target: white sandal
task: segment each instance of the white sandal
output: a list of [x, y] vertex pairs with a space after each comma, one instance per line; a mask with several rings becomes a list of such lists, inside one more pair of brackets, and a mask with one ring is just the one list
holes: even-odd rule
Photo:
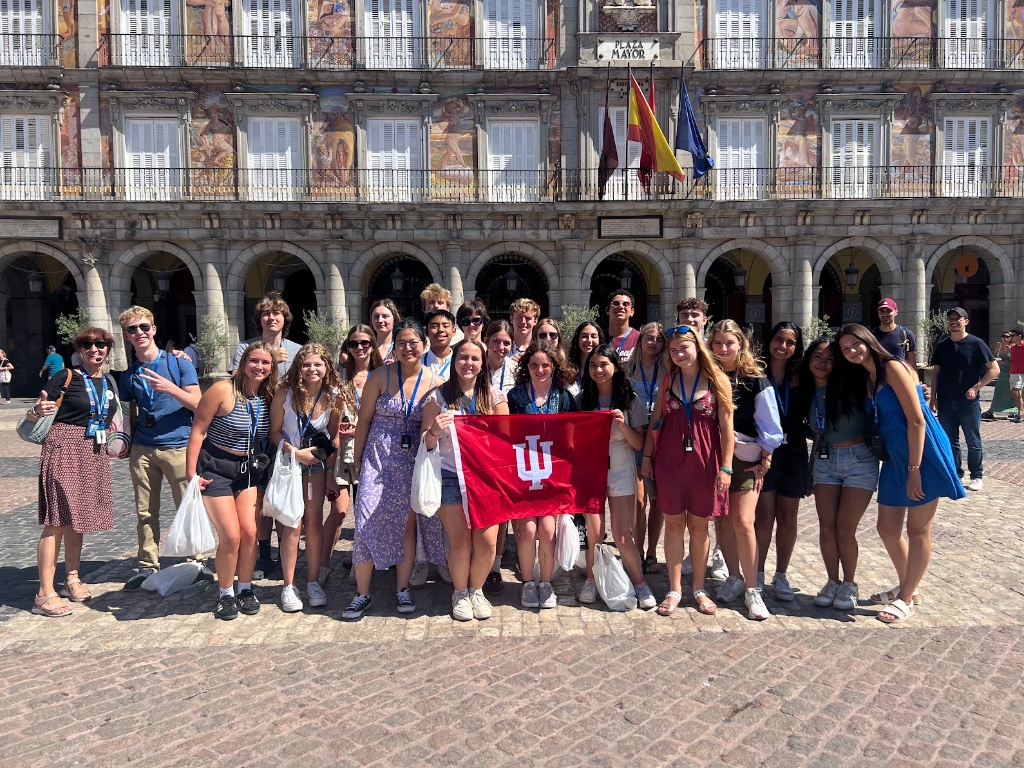
[[[899, 598], [900, 588], [898, 584], [896, 587], [870, 595], [871, 604], [887, 606]], [[912, 601], [915, 606], [919, 606], [923, 601], [923, 597], [920, 592], [916, 592], [912, 597]]]
[[[886, 624], [895, 624], [904, 622], [913, 616], [915, 612], [915, 608], [912, 602], [910, 606], [901, 599], [896, 599], [886, 606], [883, 610], [876, 614], [876, 618]], [[890, 614], [890, 617], [883, 617], [883, 613]]]

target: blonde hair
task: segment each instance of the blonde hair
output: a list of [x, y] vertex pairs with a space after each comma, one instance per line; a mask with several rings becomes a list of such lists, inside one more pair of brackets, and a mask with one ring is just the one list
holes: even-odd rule
[[118, 321], [122, 328], [133, 319], [139, 318], [155, 326], [155, 318], [152, 312], [147, 308], [137, 305], [133, 305], [119, 314]]
[[760, 378], [765, 376], [765, 370], [761, 362], [753, 354], [750, 340], [739, 325], [731, 319], [726, 319], [717, 322], [713, 325], [709, 334], [709, 342], [713, 342], [714, 336], [719, 333], [726, 333], [734, 335], [740, 341], [740, 346], [735, 371], [738, 377], [749, 378]]
[[527, 298], [516, 299], [511, 305], [509, 313], [519, 313], [531, 315], [538, 318], [540, 317], [541, 311], [539, 304], [532, 300]]
[[320, 343], [310, 342], [299, 349], [286, 375], [280, 384], [280, 388], [290, 392], [293, 406], [304, 414], [310, 414], [315, 405], [312, 398], [302, 386], [302, 362], [311, 355], [319, 355], [325, 363], [326, 371], [322, 384], [330, 400], [330, 410], [340, 413], [342, 407], [337, 397], [332, 395], [341, 391], [343, 383], [336, 367], [326, 346]]
[[[639, 329], [639, 338], [635, 350], [624, 367], [627, 376], [631, 379], [641, 364], [642, 352], [641, 344], [645, 334], [658, 334], [667, 344], [667, 339], [664, 334], [664, 328], [659, 322], [648, 322]], [[663, 347], [663, 354], [665, 350]]]
[[271, 359], [271, 369], [269, 375], [260, 384], [257, 394], [262, 394], [271, 402], [278, 383], [278, 369], [275, 350], [270, 344], [261, 340], [251, 344], [244, 350], [236, 370], [232, 377], [232, 384], [236, 400], [244, 402], [247, 398], [244, 388], [245, 376], [245, 365], [250, 355], [255, 351], [264, 351]]
[[664, 360], [671, 376], [678, 368], [673, 361], [670, 351], [671, 341], [691, 339], [695, 343], [699, 372], [708, 379], [709, 385], [716, 399], [720, 413], [730, 416], [734, 409], [731, 386], [728, 378], [719, 366], [714, 356], [693, 328], [689, 328], [684, 332], [677, 332], [671, 337], [667, 337], [663, 354]]
[[[423, 301], [440, 299], [445, 301], [450, 308], [452, 301], [452, 293], [437, 283], [431, 283], [424, 288], [420, 294], [420, 299]], [[398, 321], [396, 316], [396, 326]]]

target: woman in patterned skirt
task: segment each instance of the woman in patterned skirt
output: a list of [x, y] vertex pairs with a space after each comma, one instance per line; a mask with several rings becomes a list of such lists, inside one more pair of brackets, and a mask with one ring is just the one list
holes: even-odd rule
[[118, 390], [112, 377], [101, 371], [113, 344], [113, 337], [103, 328], [91, 327], [80, 331], [72, 343], [82, 358], [82, 367], [62, 370], [49, 379], [28, 418], [32, 420], [56, 414], [52, 425], [42, 445], [39, 482], [39, 521], [43, 526], [37, 553], [40, 584], [31, 612], [48, 617], [63, 617], [71, 614], [73, 608], [61, 601], [54, 589], [56, 563], [62, 540], [65, 550], [66, 582], [60, 594], [77, 603], [93, 597], [78, 576], [84, 534], [111, 529], [113, 525], [113, 503], [110, 468], [106, 447], [108, 429], [118, 409]]

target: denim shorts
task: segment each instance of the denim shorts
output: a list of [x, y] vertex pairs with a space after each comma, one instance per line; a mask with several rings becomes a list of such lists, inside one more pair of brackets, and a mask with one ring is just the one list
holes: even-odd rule
[[442, 468], [441, 473], [441, 505], [461, 505], [463, 501], [458, 477], [457, 473]]
[[815, 485], [822, 484], [863, 489], [873, 491], [877, 489], [879, 476], [879, 463], [864, 442], [844, 447], [829, 446], [829, 458], [823, 459], [815, 455], [813, 466], [813, 481]]
[[[656, 498], [657, 492], [655, 480], [652, 478], [642, 478], [645, 493], [648, 498]], [[634, 450], [634, 455], [638, 477], [642, 466], [643, 454], [643, 450]], [[653, 467], [653, 458], [652, 465]]]

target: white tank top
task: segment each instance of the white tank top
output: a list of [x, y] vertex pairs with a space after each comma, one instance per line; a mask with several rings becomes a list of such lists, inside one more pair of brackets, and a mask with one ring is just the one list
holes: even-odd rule
[[[295, 409], [292, 404], [291, 389], [286, 391], [284, 405], [284, 418], [282, 426], [282, 430], [287, 441], [293, 445], [299, 445], [301, 440], [299, 420]], [[323, 405], [326, 409], [321, 414], [310, 421], [310, 426], [315, 430], [327, 434], [331, 413], [329, 405], [337, 396], [337, 392], [325, 392], [321, 397], [319, 405]], [[302, 416], [302, 424], [305, 425], [306, 416]]]

